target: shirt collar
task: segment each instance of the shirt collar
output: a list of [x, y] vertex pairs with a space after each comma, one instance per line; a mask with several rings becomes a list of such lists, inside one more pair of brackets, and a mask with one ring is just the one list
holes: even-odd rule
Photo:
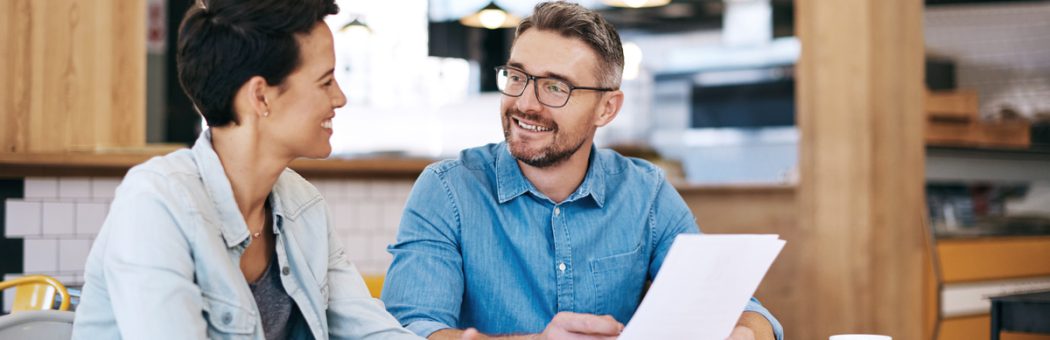
[[[213, 202], [220, 220], [222, 235], [228, 247], [234, 247], [244, 242], [249, 236], [249, 231], [235, 200], [229, 180], [226, 176], [223, 166], [212, 146], [211, 129], [206, 129], [200, 135], [192, 147], [192, 151], [203, 183], [209, 196]], [[278, 230], [281, 223], [277, 223], [283, 216], [282, 212], [284, 208], [275, 189], [269, 198], [274, 215], [274, 231]]]
[[[503, 142], [499, 146], [495, 156], [495, 167], [497, 186], [497, 194], [500, 205], [530, 191], [536, 197], [546, 198], [546, 196], [537, 190], [522, 173], [516, 158], [510, 152], [507, 143]], [[588, 162], [588, 169], [582, 184], [566, 199], [566, 203], [590, 196], [599, 207], [603, 207], [605, 191], [605, 174], [603, 165], [604, 157], [593, 144]]]

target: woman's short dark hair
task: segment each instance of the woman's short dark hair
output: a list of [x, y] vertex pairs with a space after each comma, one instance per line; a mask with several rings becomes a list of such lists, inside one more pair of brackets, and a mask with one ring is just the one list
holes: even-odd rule
[[179, 29], [177, 60], [178, 75], [181, 86], [194, 105], [210, 126], [216, 127], [238, 122], [232, 106], [233, 98], [240, 87], [253, 76], [262, 76], [269, 85], [280, 85], [300, 64], [300, 46], [294, 35], [307, 33], [327, 15], [335, 14], [340, 10], [333, 0], [201, 0], [186, 13]]

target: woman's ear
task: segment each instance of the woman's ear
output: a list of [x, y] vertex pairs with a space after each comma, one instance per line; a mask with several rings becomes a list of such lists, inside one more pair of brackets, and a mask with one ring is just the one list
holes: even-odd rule
[[270, 104], [266, 96], [269, 85], [263, 77], [259, 76], [255, 76], [248, 79], [247, 88], [249, 96], [249, 101], [252, 112], [246, 112], [254, 115], [257, 117], [265, 117], [269, 116], [270, 110]]
[[598, 112], [595, 121], [595, 126], [602, 127], [610, 123], [618, 114], [622, 106], [624, 98], [624, 93], [620, 90], [614, 90], [616, 91], [611, 91], [602, 96], [602, 100], [597, 108]]
[[265, 95], [271, 92], [271, 87], [261, 76], [253, 76], [243, 83], [236, 93], [231, 106], [236, 119], [233, 121], [238, 125], [259, 120], [268, 116], [271, 108], [269, 98]]

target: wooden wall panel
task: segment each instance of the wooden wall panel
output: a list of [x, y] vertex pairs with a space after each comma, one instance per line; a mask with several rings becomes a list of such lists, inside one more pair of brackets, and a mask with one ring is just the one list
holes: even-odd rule
[[114, 38], [111, 46], [114, 56], [109, 70], [111, 83], [107, 86], [109, 102], [112, 106], [111, 110], [102, 111], [111, 113], [110, 119], [112, 131], [105, 135], [113, 138], [104, 141], [104, 145], [127, 146], [140, 146], [145, 144], [146, 118], [146, 17], [146, 1], [135, 1], [136, 5], [131, 5], [126, 1], [111, 1], [112, 13], [110, 32]]
[[798, 338], [819, 339], [838, 333], [885, 333], [897, 339], [921, 339], [923, 332], [923, 259], [924, 245], [922, 221], [924, 170], [923, 121], [923, 65], [922, 0], [800, 0], [796, 2], [796, 26], [803, 47], [797, 74], [798, 123], [800, 130], [799, 226], [802, 267], [797, 276], [798, 283], [815, 293], [806, 302], [810, 308]]
[[90, 151], [105, 147], [139, 147], [145, 145], [145, 61], [145, 2], [110, 0], [9, 0], [0, 5], [0, 34], [5, 42], [0, 50], [0, 73], [5, 80], [0, 97], [0, 152], [49, 152]]
[[30, 11], [31, 0], [11, 0], [9, 1], [0, 1], [0, 37], [4, 38], [0, 46], [0, 79], [5, 80], [0, 82], [0, 152], [24, 151], [26, 147], [30, 100], [30, 78], [31, 70], [29, 62], [29, 50], [31, 38], [29, 26], [31, 22]]

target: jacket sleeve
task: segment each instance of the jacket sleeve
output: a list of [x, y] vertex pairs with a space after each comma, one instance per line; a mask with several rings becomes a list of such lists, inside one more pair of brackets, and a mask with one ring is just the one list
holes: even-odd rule
[[106, 220], [104, 230], [109, 234], [102, 258], [106, 287], [121, 337], [129, 339], [205, 339], [207, 326], [203, 316], [204, 308], [200, 289], [194, 282], [194, 264], [189, 241], [190, 236], [179, 224], [180, 211], [173, 211], [169, 200], [173, 198], [160, 174], [140, 171], [129, 174], [118, 191]]

